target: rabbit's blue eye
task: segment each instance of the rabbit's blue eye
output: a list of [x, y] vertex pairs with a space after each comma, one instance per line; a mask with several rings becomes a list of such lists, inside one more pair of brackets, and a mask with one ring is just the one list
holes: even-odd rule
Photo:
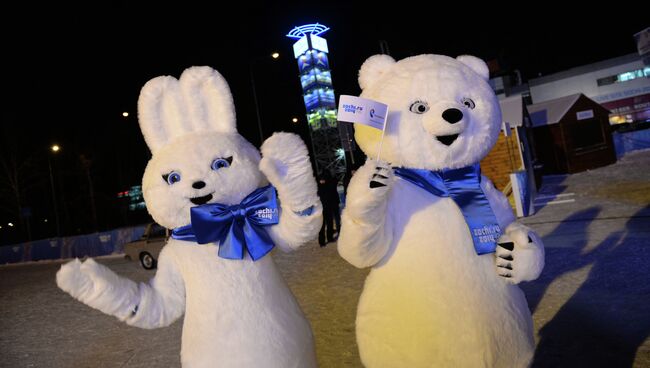
[[231, 157], [225, 158], [218, 158], [212, 161], [211, 165], [211, 169], [216, 171], [222, 168], [229, 167], [232, 162], [232, 155]]
[[168, 174], [166, 174], [162, 175], [163, 179], [164, 180], [170, 185], [180, 181], [181, 179], [181, 174], [175, 171], [173, 171]]

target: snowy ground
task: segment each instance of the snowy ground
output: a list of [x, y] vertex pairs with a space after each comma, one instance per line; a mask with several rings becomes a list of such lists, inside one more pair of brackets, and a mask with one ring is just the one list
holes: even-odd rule
[[[631, 154], [612, 166], [571, 176], [548, 178], [540, 196], [540, 212], [524, 221], [543, 235], [547, 250], [547, 266], [539, 280], [522, 285], [534, 316], [538, 345], [534, 367], [650, 367], [650, 160], [650, 150]], [[23, 265], [0, 266], [0, 367], [179, 367], [179, 348], [182, 323], [178, 322], [167, 328], [155, 330], [142, 330], [125, 325], [77, 302], [56, 288], [53, 277], [59, 266], [58, 261]], [[334, 243], [322, 249], [314, 242], [291, 254], [274, 253], [274, 257], [311, 323], [316, 337], [320, 367], [360, 367], [354, 334], [354, 320], [358, 298], [368, 271], [355, 269], [337, 255]], [[148, 280], [154, 273], [140, 269], [138, 264], [118, 258], [100, 259], [118, 273], [139, 281]]]
[[527, 296], [536, 327], [538, 343], [534, 367], [650, 367], [650, 149], [629, 154], [614, 165], [569, 176], [549, 178], [540, 195], [540, 204], [553, 200], [542, 207], [536, 215], [523, 221], [543, 235], [546, 248], [546, 267], [540, 279], [522, 286]]

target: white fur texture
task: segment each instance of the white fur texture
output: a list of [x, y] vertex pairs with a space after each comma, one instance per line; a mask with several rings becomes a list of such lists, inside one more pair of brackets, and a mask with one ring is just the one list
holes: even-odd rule
[[181, 76], [180, 80], [170, 76], [163, 76], [152, 79], [142, 88], [138, 102], [138, 116], [141, 129], [146, 142], [153, 154], [173, 139], [191, 132], [217, 131], [224, 133], [236, 133], [235, 118], [235, 110], [230, 90], [224, 78], [215, 69], [205, 66], [203, 67], [192, 67], [185, 70]]
[[[534, 350], [531, 316], [523, 293], [514, 283], [536, 277], [543, 267], [543, 249], [538, 237], [516, 223], [507, 199], [483, 176], [481, 184], [500, 225], [506, 232], [505, 240], [513, 239], [514, 250], [507, 255], [513, 255], [511, 275], [502, 274], [498, 254], [477, 255], [463, 215], [452, 199], [437, 197], [394, 175], [391, 166], [433, 170], [462, 167], [478, 162], [490, 150], [497, 138], [501, 119], [497, 101], [485, 78], [487, 67], [478, 59], [466, 56], [456, 59], [435, 55], [420, 55], [393, 63], [371, 57], [362, 68], [360, 78], [365, 86], [362, 95], [388, 104], [391, 112], [381, 157], [390, 164], [369, 159], [355, 174], [348, 187], [348, 201], [342, 216], [342, 229], [338, 244], [339, 255], [356, 267], [372, 267], [359, 302], [356, 325], [357, 341], [362, 361], [366, 367], [525, 367], [530, 363]], [[357, 124], [355, 137], [368, 157], [375, 157], [380, 132]], [[440, 115], [448, 107], [462, 110], [463, 117], [457, 124], [449, 124]], [[442, 145], [434, 136], [460, 133], [458, 139], [449, 146]], [[429, 109], [420, 115], [409, 108], [416, 101], [425, 102]], [[464, 104], [464, 98], [471, 98], [475, 105], [472, 110]], [[370, 180], [381, 181], [385, 186], [370, 188]], [[529, 233], [534, 242], [528, 242]]]
[[496, 189], [491, 181], [486, 176], [482, 175], [481, 180], [481, 188], [489, 200], [491, 208], [495, 215], [498, 223], [501, 229], [506, 229], [509, 224], [513, 223], [516, 219], [506, 196], [500, 191]]
[[78, 258], [63, 265], [56, 276], [57, 285], [76, 299], [107, 314], [113, 315], [123, 321], [127, 319], [139, 301], [137, 283], [120, 277], [104, 266], [97, 263], [91, 258], [82, 263]]
[[[143, 178], [143, 194], [149, 212], [158, 223], [170, 229], [185, 225], [190, 223], [190, 208], [196, 205], [188, 199], [212, 194], [213, 198], [207, 203], [223, 203], [231, 205], [236, 204], [257, 188], [267, 184], [267, 180], [259, 170], [260, 155], [256, 148], [244, 139], [240, 134], [212, 132], [189, 133], [174, 140], [157, 151], [147, 165]], [[215, 171], [211, 169], [211, 164], [214, 159], [232, 157], [232, 162], [230, 166]], [[181, 180], [170, 186], [162, 176], [176, 171], [181, 176]], [[192, 188], [193, 182], [202, 181], [207, 185], [199, 189]]]
[[[283, 211], [278, 225], [271, 228], [270, 234], [276, 244], [282, 249], [286, 251], [295, 249], [313, 238], [318, 232], [322, 224], [322, 206], [317, 194], [317, 187], [308, 154], [308, 150], [304, 143], [297, 135], [289, 133], [275, 133], [264, 142], [261, 148], [263, 157], [259, 165], [260, 169], [272, 184], [276, 187]], [[296, 214], [309, 208], [312, 207], [312, 216], [303, 216]]]
[[[348, 186], [347, 202], [341, 218], [342, 224], [338, 245], [338, 250], [341, 256], [356, 267], [361, 268], [372, 266], [384, 257], [393, 238], [393, 223], [386, 221], [386, 215], [388, 203], [387, 199], [393, 182], [393, 172], [386, 163], [368, 159], [365, 164], [356, 171]], [[387, 185], [369, 190], [368, 186], [378, 166], [386, 168], [384, 172], [387, 179], [385, 181]]]
[[[407, 58], [392, 64], [381, 58], [370, 57], [361, 70], [359, 79], [369, 86], [363, 89], [361, 96], [382, 102], [389, 106], [389, 116], [380, 159], [394, 164], [399, 163], [405, 167], [439, 170], [445, 168], [460, 168], [479, 161], [488, 153], [496, 141], [501, 123], [501, 114], [498, 101], [486, 79], [464, 63], [450, 57], [438, 55], [420, 55]], [[355, 139], [368, 157], [376, 157], [382, 131], [359, 124], [355, 126]], [[462, 120], [451, 125], [442, 118], [442, 113], [449, 108], [459, 109], [464, 115]], [[427, 103], [429, 110], [422, 114], [412, 113], [409, 106], [417, 102]], [[434, 137], [459, 133], [457, 140], [448, 147]], [[471, 110], [463, 103], [464, 99], [471, 99], [476, 105]], [[373, 71], [369, 77], [365, 75], [364, 70]], [[383, 73], [376, 72], [376, 68], [384, 68]], [[374, 61], [380, 65], [373, 66]]]
[[460, 55], [456, 59], [469, 67], [482, 78], [487, 81], [489, 80], [489, 69], [484, 61], [476, 57], [469, 55]]
[[[160, 254], [156, 276], [148, 283], [137, 284], [121, 277], [90, 259], [82, 263], [78, 259], [65, 264], [57, 274], [57, 285], [80, 301], [138, 327], [154, 328], [168, 325], [185, 313], [181, 354], [182, 365], [188, 367], [316, 367], [316, 359], [311, 329], [294, 297], [278, 271], [270, 255], [255, 262], [246, 254], [244, 260], [231, 260], [218, 257], [218, 244], [204, 244], [170, 239]], [[270, 181], [277, 189], [281, 205], [279, 223], [266, 228], [276, 245], [285, 251], [295, 249], [316, 236], [322, 223], [321, 208], [306, 148], [298, 136], [286, 133], [274, 135], [264, 143], [264, 160], [254, 147], [236, 132], [230, 90], [220, 74], [208, 67], [194, 67], [185, 71], [179, 82], [170, 76], [157, 78], [144, 85], [139, 103], [141, 128], [153, 155], [146, 168], [143, 180], [143, 193], [149, 212], [158, 223], [170, 229], [190, 223], [191, 198], [213, 195], [208, 203], [238, 204], [247, 195]], [[219, 158], [232, 160], [231, 165], [214, 170], [210, 163]], [[173, 172], [181, 176], [179, 181], [169, 184], [164, 177]], [[301, 216], [293, 212], [313, 207], [311, 215]], [[206, 184], [199, 189], [192, 186], [199, 182]]]
[[363, 63], [360, 69], [358, 82], [361, 88], [364, 89], [368, 88], [373, 83], [380, 78], [382, 74], [390, 69], [395, 63], [395, 60], [391, 57], [387, 55], [374, 55]]
[[514, 250], [509, 250], [502, 247], [497, 247], [496, 254], [496, 263], [498, 267], [497, 272], [506, 281], [512, 284], [517, 284], [523, 281], [531, 281], [538, 278], [544, 266], [545, 253], [541, 240], [537, 234], [527, 227], [519, 223], [513, 222], [505, 229], [505, 233], [500, 240], [500, 242], [507, 242], [509, 241], [514, 243]]

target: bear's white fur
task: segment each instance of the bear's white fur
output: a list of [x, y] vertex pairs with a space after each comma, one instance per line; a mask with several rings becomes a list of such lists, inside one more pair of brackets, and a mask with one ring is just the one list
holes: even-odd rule
[[[74, 260], [64, 265], [57, 274], [57, 285], [82, 302], [135, 326], [149, 328], [168, 326], [185, 312], [180, 360], [185, 367], [316, 367], [316, 359], [311, 329], [298, 304], [269, 255], [254, 262], [246, 253], [243, 261], [217, 257], [218, 244], [206, 244], [170, 239], [159, 256], [157, 273], [149, 283], [137, 283], [121, 277], [91, 259], [82, 262]], [[265, 227], [276, 245], [287, 252], [316, 237], [322, 222], [321, 207], [306, 147], [297, 135], [278, 132], [265, 141], [261, 149], [263, 156], [237, 132], [232, 98], [227, 84], [219, 73], [208, 67], [193, 67], [186, 70], [179, 80], [169, 76], [154, 78], [143, 87], [139, 101], [139, 120], [145, 139], [153, 154], [143, 177], [143, 193], [149, 212], [158, 223], [170, 229], [190, 224], [190, 207], [196, 206], [189, 199], [212, 195], [208, 203], [237, 204], [257, 188], [272, 183], [277, 190], [280, 201], [279, 224]], [[230, 166], [212, 170], [212, 160], [232, 158]], [[164, 177], [172, 171], [180, 175], [180, 181], [170, 185]], [[202, 180], [206, 185], [197, 189], [191, 185]], [[311, 207], [312, 213], [304, 216], [297, 213]]]
[[[357, 340], [362, 361], [368, 367], [525, 367], [530, 363], [534, 350], [531, 316], [524, 295], [515, 283], [536, 278], [542, 270], [544, 257], [542, 242], [531, 230], [516, 222], [506, 198], [483, 176], [480, 184], [505, 234], [499, 242], [514, 241], [512, 252], [498, 247], [497, 253], [477, 255], [465, 220], [459, 208], [451, 198], [437, 197], [395, 175], [391, 167], [437, 170], [464, 167], [478, 162], [489, 152], [498, 137], [501, 119], [498, 101], [488, 83], [488, 69], [484, 62], [472, 56], [453, 58], [437, 55], [420, 55], [396, 62], [386, 54], [370, 57], [361, 67], [359, 79], [363, 97], [389, 104], [388, 122], [380, 162], [370, 159], [355, 174], [348, 187], [348, 201], [342, 216], [342, 229], [338, 244], [339, 255], [356, 267], [372, 267], [358, 305], [356, 325]], [[382, 131], [358, 124], [354, 137], [368, 157], [376, 157]], [[441, 115], [448, 109], [458, 109], [463, 115], [452, 124]], [[457, 139], [447, 146], [438, 137], [458, 134]], [[385, 186], [368, 185], [373, 180]]]

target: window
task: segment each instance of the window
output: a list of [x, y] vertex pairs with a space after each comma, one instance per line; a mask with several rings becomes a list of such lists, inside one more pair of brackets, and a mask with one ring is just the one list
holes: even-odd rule
[[158, 224], [153, 224], [150, 233], [149, 237], [152, 238], [162, 238], [166, 237], [166, 228], [163, 227]]
[[617, 75], [613, 75], [615, 76], [611, 76], [603, 78], [598, 79], [597, 82], [598, 86], [601, 86], [613, 84], [617, 81]]
[[598, 86], [602, 86], [612, 84], [618, 82], [626, 82], [635, 79], [639, 78], [650, 77], [650, 67], [644, 67], [643, 69], [639, 69], [619, 74], [598, 79], [597, 82]]
[[603, 132], [601, 126], [600, 121], [596, 119], [589, 119], [585, 120], [581, 120], [568, 126], [569, 134], [575, 152], [577, 152], [601, 145], [605, 143]]

